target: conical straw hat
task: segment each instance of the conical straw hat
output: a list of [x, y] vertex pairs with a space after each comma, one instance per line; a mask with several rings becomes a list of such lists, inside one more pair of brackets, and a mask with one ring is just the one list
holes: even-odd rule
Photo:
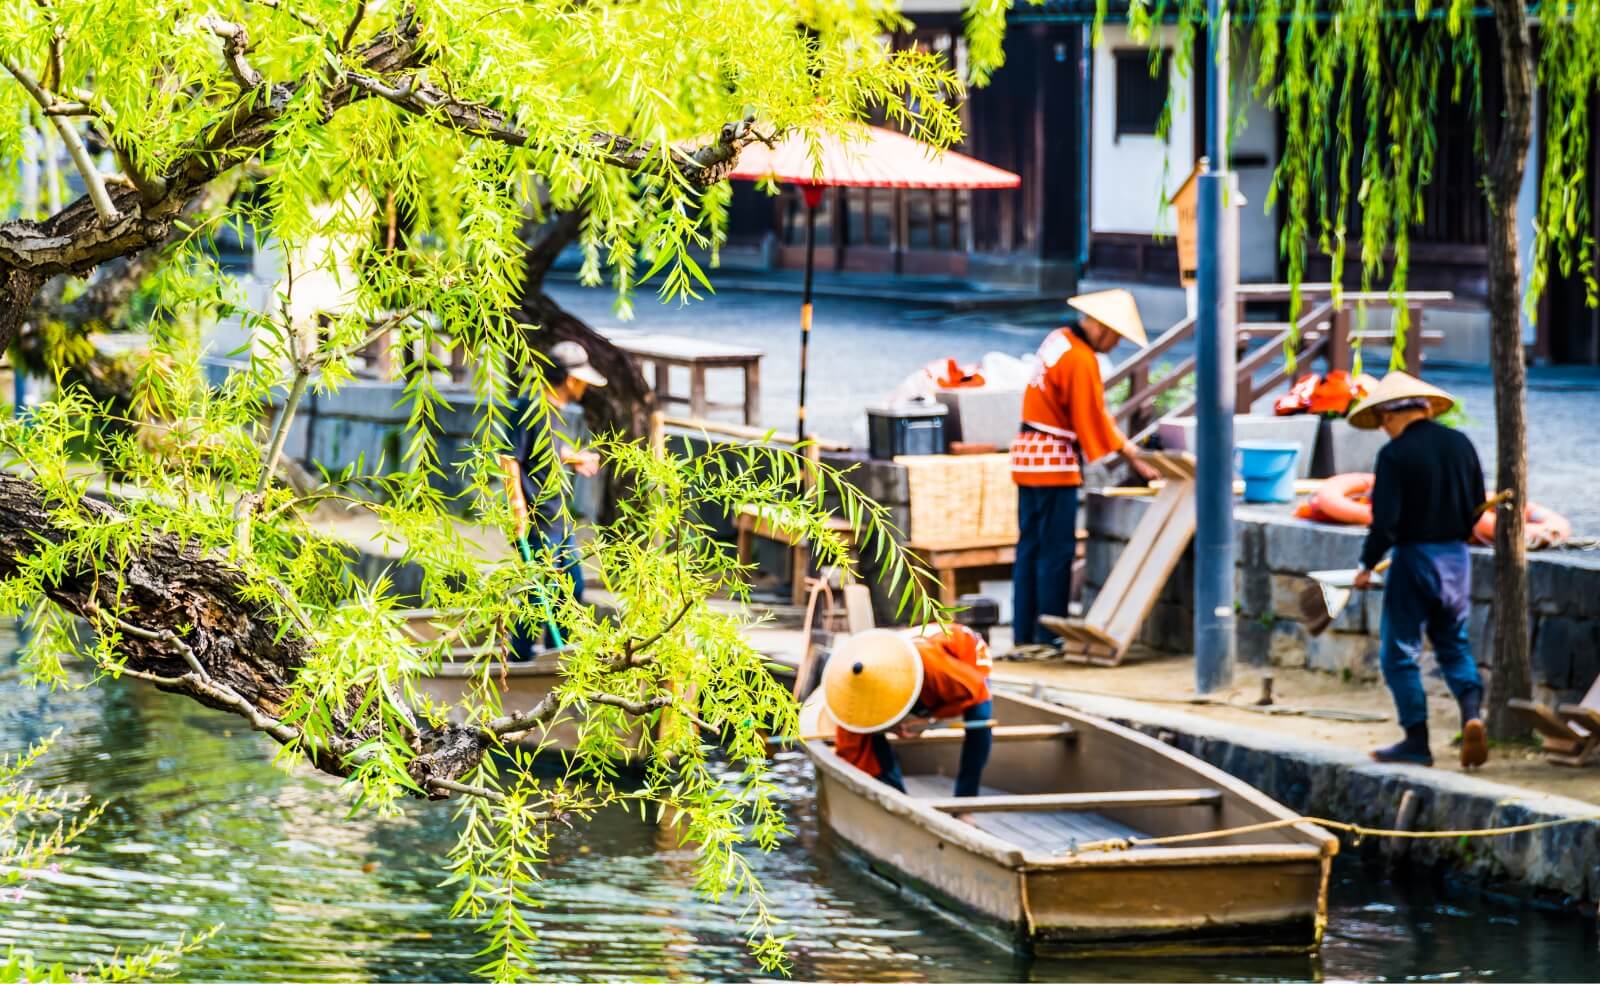
[[1450, 410], [1457, 401], [1446, 392], [1402, 371], [1393, 371], [1383, 378], [1350, 412], [1347, 419], [1351, 426], [1360, 429], [1375, 429], [1380, 426], [1383, 406], [1400, 400], [1421, 399], [1428, 401], [1430, 416], [1437, 416]]
[[902, 635], [885, 629], [872, 629], [853, 635], [831, 656], [825, 669], [822, 684], [826, 709], [839, 728], [858, 733], [874, 733], [892, 727], [908, 713], [920, 694], [923, 680], [922, 660], [914, 644]]
[[1125, 338], [1142, 347], [1148, 346], [1148, 338], [1134, 298], [1128, 290], [1119, 288], [1075, 296], [1068, 300], [1069, 306], [1090, 317]]

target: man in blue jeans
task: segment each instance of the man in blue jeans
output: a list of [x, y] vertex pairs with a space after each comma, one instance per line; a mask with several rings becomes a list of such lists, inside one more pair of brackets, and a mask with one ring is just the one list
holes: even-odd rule
[[1352, 412], [1348, 422], [1360, 429], [1382, 428], [1391, 439], [1378, 454], [1372, 496], [1373, 522], [1361, 554], [1361, 567], [1354, 584], [1363, 589], [1371, 583], [1373, 569], [1388, 551], [1392, 562], [1384, 578], [1379, 665], [1393, 697], [1405, 736], [1400, 742], [1371, 752], [1376, 761], [1432, 765], [1427, 703], [1418, 662], [1426, 634], [1447, 685], [1458, 702], [1462, 724], [1461, 765], [1478, 767], [1488, 759], [1487, 734], [1480, 714], [1484, 690], [1468, 641], [1471, 561], [1466, 542], [1483, 507], [1485, 484], [1478, 457], [1468, 437], [1431, 419], [1455, 406], [1450, 395], [1403, 372], [1391, 372]]
[[1046, 643], [1055, 636], [1038, 619], [1066, 616], [1070, 598], [1071, 572], [1076, 550], [1078, 495], [1082, 482], [1081, 465], [1118, 452], [1141, 478], [1152, 481], [1158, 475], [1120, 431], [1106, 404], [1098, 357], [1115, 349], [1123, 339], [1142, 347], [1149, 343], [1133, 296], [1126, 290], [1116, 289], [1072, 297], [1067, 304], [1079, 313], [1078, 323], [1051, 331], [1039, 348], [1037, 370], [1024, 392], [1019, 432], [1010, 449], [1011, 476], [1018, 487], [1019, 534], [1013, 568], [1013, 644], [1019, 646]]
[[[552, 347], [544, 377], [546, 388], [543, 408], [534, 405], [532, 398], [522, 398], [512, 405], [510, 439], [517, 468], [517, 481], [533, 527], [527, 534], [527, 556], [538, 557], [548, 553], [569, 582], [572, 598], [581, 602], [583, 591], [582, 571], [569, 504], [570, 486], [569, 472], [590, 478], [598, 472], [600, 458], [594, 451], [581, 449], [586, 436], [580, 400], [589, 386], [605, 387], [607, 379], [591, 366], [587, 352], [576, 342], [566, 341]], [[534, 628], [522, 622], [512, 626], [510, 647], [513, 660], [531, 661], [538, 651]], [[547, 621], [541, 633], [545, 649], [560, 646], [559, 628]]]

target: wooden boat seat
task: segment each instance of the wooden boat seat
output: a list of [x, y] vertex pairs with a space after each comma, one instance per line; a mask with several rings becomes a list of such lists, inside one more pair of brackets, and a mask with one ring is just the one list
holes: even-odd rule
[[[1025, 811], [973, 811], [969, 821], [979, 829], [1023, 848], [1044, 853], [1066, 852], [1078, 844], [1102, 840], [1148, 837], [1148, 833], [1091, 810], [1047, 809]], [[954, 779], [948, 776], [906, 775], [904, 780], [908, 793], [915, 798], [940, 802], [950, 799]], [[979, 803], [986, 799], [998, 800], [1011, 797], [1009, 793], [990, 787], [980, 787], [980, 797], [963, 799], [963, 803]]]
[[[995, 742], [1058, 740], [1072, 741], [1076, 739], [1076, 733], [1069, 723], [1038, 725], [997, 725], [990, 729]], [[891, 733], [890, 740], [943, 743], [961, 743], [965, 737], [965, 728], [930, 728], [911, 738], [902, 738]]]
[[945, 797], [931, 800], [928, 805], [941, 811], [962, 813], [1063, 811], [1090, 812], [1108, 809], [1207, 806], [1218, 808], [1223, 804], [1220, 790], [1208, 788], [1188, 789], [1142, 790], [1082, 793], [1006, 794], [972, 797]]

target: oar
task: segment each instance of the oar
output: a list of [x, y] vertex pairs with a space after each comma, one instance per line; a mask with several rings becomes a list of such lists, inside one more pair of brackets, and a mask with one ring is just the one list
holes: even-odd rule
[[[527, 538], [528, 518], [528, 506], [521, 487], [521, 466], [516, 459], [508, 455], [500, 455], [500, 463], [505, 474], [507, 493], [513, 513], [515, 528], [515, 540], [522, 560], [526, 563], [532, 562], [531, 549]], [[547, 597], [541, 585], [537, 593], [556, 650], [563, 648], [564, 642]]]
[[[1316, 636], [1324, 632], [1349, 604], [1354, 588], [1354, 579], [1358, 572], [1353, 569], [1308, 572], [1313, 583], [1302, 590], [1299, 600], [1301, 619], [1309, 635]], [[1512, 490], [1505, 490], [1487, 499], [1478, 510], [1479, 515], [1513, 499]], [[1371, 569], [1374, 574], [1382, 573], [1390, 567], [1391, 560], [1386, 558]]]

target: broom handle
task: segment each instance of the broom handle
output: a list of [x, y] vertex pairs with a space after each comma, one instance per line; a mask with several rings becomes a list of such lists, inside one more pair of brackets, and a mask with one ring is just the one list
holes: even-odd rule
[[[515, 458], [509, 455], [500, 455], [500, 463], [505, 474], [506, 488], [513, 514], [515, 541], [522, 560], [526, 563], [532, 562], [531, 549], [527, 536], [528, 525], [528, 511], [527, 502], [521, 486], [521, 465]], [[551, 633], [551, 638], [557, 649], [563, 647], [564, 641], [543, 588], [537, 594]]]

